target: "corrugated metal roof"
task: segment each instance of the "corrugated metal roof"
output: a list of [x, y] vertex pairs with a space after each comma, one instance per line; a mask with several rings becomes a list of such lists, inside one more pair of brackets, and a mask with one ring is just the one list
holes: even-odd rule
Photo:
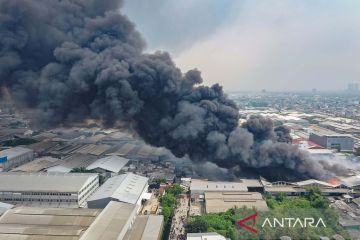
[[306, 180], [294, 183], [297, 184], [295, 185], [302, 186], [317, 185], [325, 187], [332, 187], [330, 188], [334, 187], [334, 186], [328, 183], [314, 179], [310, 179]]
[[86, 201], [92, 201], [105, 198], [111, 198], [116, 199], [119, 201], [129, 203], [136, 204], [144, 189], [148, 182], [148, 178], [130, 173], [127, 173], [113, 177], [109, 179]]
[[103, 144], [98, 145], [92, 144], [88, 144], [76, 150], [75, 152], [83, 154], [90, 154], [98, 156], [105, 152], [106, 151], [111, 148], [111, 146]]
[[136, 146], [135, 144], [127, 143], [123, 145], [118, 149], [118, 150], [112, 153], [111, 154], [111, 155], [115, 155], [124, 156], [128, 155]]
[[90, 170], [94, 169], [99, 168], [116, 173], [120, 172], [121, 169], [127, 164], [129, 160], [128, 159], [117, 156], [110, 156], [108, 157], [102, 158], [97, 160], [86, 168], [86, 169]]
[[138, 215], [132, 227], [126, 234], [124, 238], [124, 240], [158, 240], [160, 237], [162, 233], [163, 225], [163, 216], [161, 215]]
[[86, 184], [90, 182], [95, 178], [98, 177], [98, 174], [90, 173], [28, 173], [8, 172], [0, 173], [0, 191], [11, 191], [28, 192], [32, 191], [47, 192], [77, 192]]
[[192, 191], [248, 191], [247, 187], [244, 183], [236, 182], [226, 182], [212, 181], [208, 181], [196, 179], [192, 179], [190, 187], [191, 192]]
[[6, 158], [10, 159], [17, 156], [27, 153], [31, 153], [34, 151], [32, 150], [27, 148], [19, 147], [16, 147], [8, 149], [1, 151], [0, 152], [0, 158], [3, 157], [8, 157]]
[[8, 211], [0, 218], [0, 239], [42, 239], [57, 240], [62, 239], [66, 240], [75, 239], [79, 239], [80, 235], [87, 229], [94, 220], [101, 210], [95, 209], [80, 209], [38, 208], [18, 207], [20, 208], [15, 208]]
[[11, 170], [13, 172], [38, 172], [50, 167], [57, 165], [62, 162], [61, 161], [61, 160], [57, 158], [47, 157], [41, 157], [43, 158], [39, 158], [32, 161], [24, 164], [18, 167]]
[[111, 201], [101, 213], [80, 239], [83, 240], [96, 240], [100, 239], [113, 240], [120, 239], [119, 237], [122, 233], [125, 234], [128, 229], [125, 229], [130, 220], [131, 221], [132, 215], [135, 215], [138, 207], [137, 205], [130, 204], [126, 203], [116, 202]]

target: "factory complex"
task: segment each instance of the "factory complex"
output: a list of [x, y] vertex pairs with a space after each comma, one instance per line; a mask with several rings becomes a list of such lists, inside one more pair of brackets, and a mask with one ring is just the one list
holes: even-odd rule
[[[193, 233], [177, 230], [186, 228], [188, 218], [224, 213], [232, 209], [255, 209], [259, 214], [271, 211], [267, 201], [268, 197], [286, 196], [289, 198], [306, 197], [314, 187], [320, 190], [321, 195], [328, 199], [333, 207], [339, 212], [339, 224], [351, 232], [359, 227], [358, 209], [354, 206], [360, 206], [360, 173], [351, 165], [356, 159], [350, 154], [358, 143], [351, 128], [343, 129], [329, 123], [318, 125], [309, 124], [299, 116], [287, 116], [280, 119], [289, 127], [292, 138], [291, 144], [297, 146], [319, 162], [326, 161], [330, 164], [337, 162], [351, 162], [348, 172], [344, 173], [341, 167], [337, 173], [320, 180], [308, 176], [301, 180], [269, 180], [265, 174], [258, 175], [250, 173], [243, 176], [230, 177], [231, 173], [223, 170], [215, 171], [216, 167], [208, 163], [195, 164], [187, 159], [176, 158], [168, 149], [150, 146], [125, 130], [113, 129], [106, 129], [96, 126], [81, 125], [70, 128], [60, 128], [30, 133], [25, 120], [15, 132], [4, 126], [0, 130], [7, 136], [1, 139], [32, 139], [30, 144], [15, 146], [0, 146], [0, 239], [23, 240], [45, 239], [76, 240], [116, 239], [133, 240], [160, 240], [164, 234], [170, 233], [170, 240], [177, 239], [172, 235], [191, 240], [223, 240], [228, 238], [216, 232]], [[167, 206], [163, 203], [173, 186], [180, 186], [183, 192], [177, 195], [172, 215], [166, 219]], [[212, 174], [203, 175], [201, 170], [208, 171]]]

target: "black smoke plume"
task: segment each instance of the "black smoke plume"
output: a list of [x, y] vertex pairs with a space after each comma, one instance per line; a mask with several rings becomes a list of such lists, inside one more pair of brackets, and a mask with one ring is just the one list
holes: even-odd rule
[[288, 132], [282, 128], [275, 130], [271, 120], [257, 116], [251, 117], [243, 127], [238, 127], [239, 114], [235, 103], [227, 98], [219, 84], [209, 87], [201, 85], [202, 81], [199, 71], [195, 69], [184, 73], [179, 70], [166, 52], [157, 52], [153, 54], [143, 54], [144, 41], [131, 22], [119, 12], [122, 2], [118, 0], [0, 0], [0, 86], [10, 90], [13, 99], [23, 107], [32, 109], [33, 117], [50, 126], [79, 122], [89, 118], [102, 120], [109, 127], [119, 120], [129, 122], [143, 139], [154, 146], [163, 146], [169, 149], [178, 157], [188, 155], [192, 161], [210, 161], [221, 167], [230, 168], [239, 167], [254, 168], [279, 167], [293, 170], [300, 174], [320, 178], [326, 177], [329, 173], [320, 163], [311, 160], [307, 154], [296, 147], [288, 144]]

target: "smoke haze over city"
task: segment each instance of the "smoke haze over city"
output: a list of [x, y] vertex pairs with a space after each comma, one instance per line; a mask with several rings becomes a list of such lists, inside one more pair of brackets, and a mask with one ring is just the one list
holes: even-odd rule
[[[70, 125], [90, 118], [102, 121], [105, 126], [113, 126], [118, 121], [126, 122], [140, 137], [153, 146], [166, 147], [177, 157], [187, 156], [194, 162], [210, 162], [235, 172], [245, 169], [277, 169], [280, 173], [273, 178], [292, 176], [296, 178], [312, 177], [320, 179], [327, 179], [333, 176], [336, 172], [345, 170], [339, 166], [333, 167], [311, 159], [309, 154], [290, 144], [291, 140], [288, 128], [275, 125], [270, 119], [260, 116], [252, 116], [239, 127], [239, 111], [235, 103], [227, 97], [220, 85], [204, 86], [200, 71], [195, 68], [186, 72], [181, 72], [167, 52], [144, 53], [145, 42], [131, 21], [118, 10], [124, 3], [116, 0], [29, 1], [19, 0], [0, 0], [0, 33], [2, 37], [0, 41], [0, 83], [3, 89], [2, 93], [9, 92], [12, 98], [20, 107], [32, 109], [32, 118], [47, 126]], [[224, 75], [219, 81], [221, 85], [228, 76]], [[273, 171], [263, 171], [271, 177]]]
[[[192, 1], [160, 0], [151, 1], [143, 0], [129, 0], [125, 2], [124, 10], [138, 26], [147, 42], [149, 51], [160, 48], [170, 52], [178, 65], [183, 69], [190, 69], [196, 66], [202, 71], [206, 84], [221, 82], [226, 91], [241, 91], [266, 89], [270, 91], [308, 91], [312, 89], [338, 91], [344, 90], [348, 83], [355, 82], [359, 83], [360, 65], [360, 2], [355, 0], [296, 0], [272, 1], [262, 0], [228, 1], [204, 0]], [[171, 19], [163, 22], [164, 18]], [[151, 9], [156, 7], [157, 11]]]

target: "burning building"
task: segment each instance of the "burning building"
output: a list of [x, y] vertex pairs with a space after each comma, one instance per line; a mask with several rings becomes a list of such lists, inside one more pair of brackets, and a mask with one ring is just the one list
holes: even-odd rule
[[11, 93], [11, 99], [21, 107], [29, 109], [34, 121], [48, 126], [67, 125], [92, 119], [100, 120], [106, 126], [113, 126], [118, 120], [127, 123], [145, 142], [158, 147], [165, 147], [178, 157], [188, 156], [194, 162], [210, 161], [221, 167], [237, 172], [247, 169], [284, 169], [275, 178], [295, 175], [303, 178], [309, 176], [323, 179], [333, 175], [321, 163], [313, 161], [307, 153], [290, 144], [289, 130], [282, 126], [274, 128], [272, 120], [259, 116], [253, 116], [242, 126], [238, 126], [239, 114], [235, 103], [229, 100], [219, 84], [208, 87], [201, 84], [203, 81], [199, 70], [194, 69], [184, 73], [177, 68], [167, 52], [144, 53], [145, 42], [128, 18], [119, 12], [123, 2], [119, 0], [71, 0], [67, 1], [49, 0], [28, 1], [24, 0], [0, 0], [0, 87]]

